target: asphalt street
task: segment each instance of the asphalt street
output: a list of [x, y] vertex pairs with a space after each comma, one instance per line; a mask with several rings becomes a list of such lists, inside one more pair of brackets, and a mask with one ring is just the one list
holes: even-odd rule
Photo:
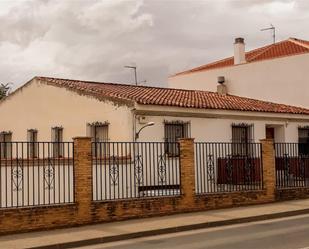
[[270, 220], [222, 227], [190, 231], [142, 238], [85, 247], [81, 249], [175, 249], [260, 249], [309, 249], [309, 215], [304, 215], [286, 218]]

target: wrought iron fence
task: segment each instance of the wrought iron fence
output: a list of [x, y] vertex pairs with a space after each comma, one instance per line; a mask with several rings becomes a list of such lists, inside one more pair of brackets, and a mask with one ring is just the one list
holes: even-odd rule
[[93, 156], [93, 200], [108, 200], [134, 198], [156, 196], [180, 195], [180, 175], [179, 158], [168, 153], [168, 148], [173, 147], [178, 150], [180, 144], [171, 142], [168, 143], [164, 142], [95, 142], [92, 147], [94, 151]]
[[309, 144], [295, 143], [275, 143], [275, 157], [276, 179], [276, 187], [279, 188], [305, 187], [309, 187], [309, 154], [308, 152]]
[[[70, 203], [74, 202], [73, 177], [73, 166], [74, 162], [73, 155], [73, 142], [0, 142], [0, 208], [20, 207]], [[61, 156], [55, 157], [55, 150], [61, 150]]]
[[261, 143], [215, 143], [197, 142], [195, 145], [195, 166], [196, 192], [197, 194], [222, 192], [231, 192], [247, 190], [257, 190], [263, 188], [262, 174]]

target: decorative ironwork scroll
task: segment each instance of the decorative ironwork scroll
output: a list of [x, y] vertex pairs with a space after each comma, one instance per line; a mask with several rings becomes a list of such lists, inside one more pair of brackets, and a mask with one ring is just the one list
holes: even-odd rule
[[233, 170], [233, 166], [232, 157], [233, 156], [229, 155], [227, 157], [226, 166], [225, 164], [226, 168], [227, 180], [228, 183], [232, 183]]
[[305, 179], [306, 178], [305, 171], [305, 163], [306, 157], [304, 155], [300, 155], [299, 160], [299, 169], [301, 178]]
[[166, 162], [165, 155], [159, 155], [158, 166], [158, 171], [159, 183], [163, 184], [166, 183]]
[[55, 167], [51, 159], [49, 157], [48, 162], [48, 166], [44, 165], [44, 179], [46, 186], [45, 184], [45, 189], [52, 190], [50, 189], [54, 189], [55, 173]]
[[112, 185], [118, 185], [119, 175], [119, 161], [117, 157], [116, 156], [112, 156], [111, 159], [111, 164], [109, 168], [110, 180]]
[[23, 171], [22, 166], [20, 162], [17, 162], [17, 165], [13, 168], [11, 173], [12, 175], [13, 187], [13, 191], [21, 191], [23, 186], [22, 187], [23, 177]]
[[284, 161], [283, 159], [284, 167], [285, 172], [284, 173], [286, 177], [289, 177], [290, 169], [290, 163], [289, 156], [286, 152], [284, 155]]
[[208, 180], [213, 182], [215, 179], [215, 169], [213, 156], [214, 155], [210, 154], [208, 155], [207, 156], [207, 178]]
[[136, 155], [135, 158], [134, 165], [135, 179], [137, 184], [140, 185], [142, 184], [143, 170], [143, 166], [142, 159], [141, 155]]
[[246, 183], [250, 183], [252, 180], [252, 163], [250, 159], [250, 157], [249, 159], [246, 155], [245, 159], [244, 172], [245, 170], [244, 174], [245, 172], [245, 181]]

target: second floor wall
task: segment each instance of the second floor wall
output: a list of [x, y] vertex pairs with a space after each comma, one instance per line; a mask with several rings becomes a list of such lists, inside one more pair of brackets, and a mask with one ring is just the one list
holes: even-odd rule
[[179, 75], [170, 77], [168, 83], [169, 87], [174, 88], [179, 88], [199, 90], [217, 91], [217, 76], [225, 76], [225, 83], [230, 94], [257, 99], [286, 104], [305, 107], [309, 108], [309, 53], [299, 55], [284, 57], [275, 59], [237, 65], [221, 68]]

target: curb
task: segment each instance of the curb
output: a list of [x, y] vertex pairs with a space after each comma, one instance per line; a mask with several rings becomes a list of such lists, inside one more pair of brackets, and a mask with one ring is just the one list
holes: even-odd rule
[[96, 238], [77, 241], [68, 242], [28, 248], [26, 249], [63, 249], [74, 248], [99, 244], [119, 241], [138, 238], [166, 234], [200, 229], [207, 228], [218, 227], [228, 225], [232, 225], [251, 222], [261, 221], [271, 219], [276, 219], [280, 218], [293, 216], [307, 214], [309, 213], [309, 208], [305, 209], [269, 214], [247, 217], [225, 220], [221, 221], [207, 222], [201, 223], [182, 226], [174, 227], [159, 229], [137, 232], [111, 236], [101, 237]]

